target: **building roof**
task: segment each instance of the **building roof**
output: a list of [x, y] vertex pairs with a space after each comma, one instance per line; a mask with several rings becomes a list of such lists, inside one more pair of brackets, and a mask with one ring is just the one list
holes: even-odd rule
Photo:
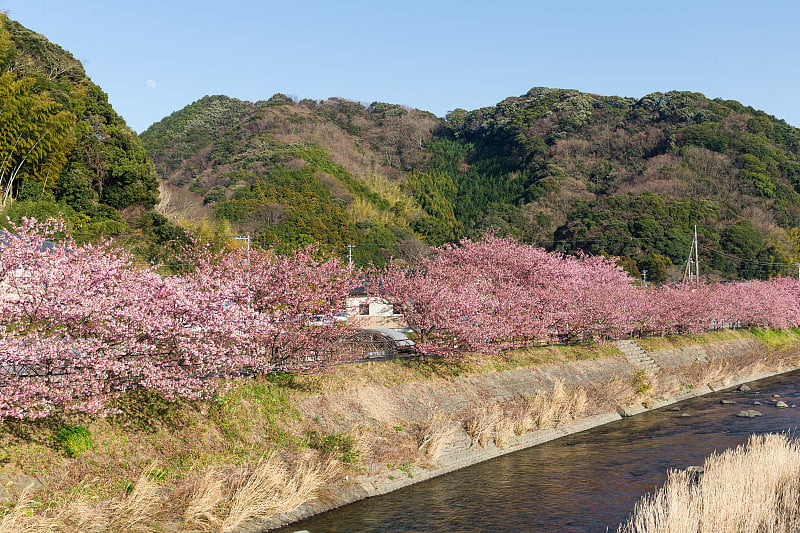
[[406, 334], [400, 331], [394, 329], [386, 328], [371, 328], [372, 330], [380, 333], [384, 336], [390, 338], [394, 341], [397, 346], [413, 346], [414, 342], [408, 338]]

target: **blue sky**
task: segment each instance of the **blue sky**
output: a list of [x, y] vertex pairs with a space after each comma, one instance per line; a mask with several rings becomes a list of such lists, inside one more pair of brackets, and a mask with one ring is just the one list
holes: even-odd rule
[[800, 110], [796, 96], [800, 87], [800, 38], [796, 29], [800, 4], [792, 1], [622, 1], [406, 0], [402, 2], [350, 1], [141, 0], [129, 2], [102, 0], [0, 0], [0, 6], [9, 16], [65, 48], [83, 62], [89, 76], [107, 92], [114, 107], [137, 132], [209, 93], [256, 101], [278, 92], [302, 98], [323, 99], [335, 96], [363, 102], [382, 101], [424, 109], [441, 116], [453, 108], [473, 109], [493, 105], [506, 97], [519, 95], [536, 86], [571, 88], [599, 94], [639, 97], [655, 91], [689, 90], [744, 103], [800, 126]]

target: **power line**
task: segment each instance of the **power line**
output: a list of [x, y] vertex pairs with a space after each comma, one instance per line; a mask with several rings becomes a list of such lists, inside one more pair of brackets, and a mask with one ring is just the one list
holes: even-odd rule
[[[276, 241], [250, 236], [248, 244], [271, 245], [305, 246], [310, 245], [322, 247], [339, 248], [350, 250], [355, 247], [366, 247], [370, 246], [381, 247], [393, 247], [398, 246], [400, 242], [384, 243], [363, 243], [347, 244], [316, 241], [312, 243], [308, 243], [293, 241]], [[764, 271], [768, 267], [800, 267], [800, 263], [776, 262], [765, 262], [741, 257], [698, 243], [697, 246], [712, 254], [757, 267], [763, 267]], [[571, 244], [576, 245], [602, 242], [610, 240], [605, 238], [594, 238], [590, 239], [555, 239], [533, 243], [533, 245], [542, 247], [553, 246], [557, 244]], [[70, 232], [74, 237], [105, 237], [109, 238], [134, 237], [146, 237], [142, 232], [132, 231], [125, 231], [112, 234], [102, 235], [86, 232]], [[247, 236], [243, 237], [238, 234], [218, 233], [213, 236], [237, 240], [247, 240]], [[645, 237], [632, 237], [648, 246], [653, 246], [652, 241]]]
[[800, 266], [800, 263], [772, 262], [764, 262], [746, 258], [744, 258], [728, 253], [703, 245], [700, 246], [705, 249], [704, 250], [716, 255], [741, 262], [749, 263], [754, 265], [771, 266]]

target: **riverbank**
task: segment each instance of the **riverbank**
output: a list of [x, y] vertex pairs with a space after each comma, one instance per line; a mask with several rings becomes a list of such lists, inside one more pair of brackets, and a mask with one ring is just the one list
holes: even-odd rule
[[[417, 429], [431, 440], [440, 438], [433, 453], [420, 437], [420, 450], [426, 452], [427, 461], [392, 469], [389, 463], [385, 471], [369, 473], [341, 481], [316, 500], [268, 520], [259, 520], [253, 531], [281, 526], [365, 498], [383, 494], [484, 461], [657, 408], [796, 369], [800, 363], [800, 352], [794, 348], [796, 341], [793, 335], [777, 332], [742, 335], [738, 338], [717, 340], [734, 332], [701, 336], [646, 339], [641, 344], [653, 350], [640, 349], [641, 354], [630, 354], [631, 345], [642, 348], [636, 340], [612, 344], [620, 352], [601, 359], [573, 361], [504, 371], [493, 374], [452, 379], [426, 387], [417, 383], [402, 388], [398, 395], [410, 400], [414, 407], [394, 410], [417, 420]], [[537, 395], [545, 401], [536, 406]]]
[[[350, 365], [320, 374], [272, 376], [239, 387], [219, 403], [191, 402], [168, 404], [153, 397], [129, 396], [120, 405], [122, 414], [104, 419], [67, 419], [3, 425], [2, 470], [8, 512], [0, 523], [0, 531], [27, 531], [46, 523], [51, 530], [111, 531], [129, 529], [171, 531], [262, 531], [366, 497], [383, 493], [501, 455], [643, 411], [728, 386], [790, 370], [799, 362], [800, 337], [791, 332], [725, 331], [694, 337], [644, 339], [635, 344], [549, 347], [498, 355], [494, 358], [458, 364], [435, 361], [403, 361]], [[22, 493], [26, 485], [36, 491]]]

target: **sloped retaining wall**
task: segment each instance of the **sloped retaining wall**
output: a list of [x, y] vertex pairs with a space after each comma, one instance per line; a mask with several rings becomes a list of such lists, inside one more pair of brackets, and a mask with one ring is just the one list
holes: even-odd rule
[[[511, 437], [500, 448], [491, 442], [482, 447], [472, 444], [468, 439], [442, 455], [428, 468], [416, 467], [347, 479], [328, 489], [321, 498], [302, 505], [291, 512], [252, 522], [246, 531], [262, 531], [282, 526], [372, 496], [383, 494], [496, 457], [609, 423], [619, 419], [748, 382], [795, 370], [800, 359], [800, 353], [780, 357], [772, 363], [770, 371], [741, 374], [736, 372], [719, 382], [682, 389], [665, 397], [648, 398], [646, 402], [620, 405], [577, 419], [553, 429], [538, 430]], [[469, 409], [494, 402], [498, 403], [532, 395], [559, 382], [569, 386], [597, 389], [614, 380], [634, 379], [644, 371], [622, 355], [593, 361], [584, 361], [537, 367], [523, 368], [490, 374], [448, 379], [440, 379], [397, 385], [402, 402], [397, 405], [396, 416], [413, 422], [429, 415], [431, 406], [445, 414], [457, 417]], [[773, 359], [763, 344], [753, 339], [737, 339], [728, 341], [694, 345], [684, 348], [647, 352], [649, 359], [655, 362], [659, 379], [679, 380], [681, 371], [689, 367], [701, 367], [722, 361], [735, 365], [739, 360], [751, 362], [757, 356]], [[320, 397], [310, 397], [303, 409], [324, 409], [324, 400]], [[356, 419], [345, 423], [358, 423]]]

